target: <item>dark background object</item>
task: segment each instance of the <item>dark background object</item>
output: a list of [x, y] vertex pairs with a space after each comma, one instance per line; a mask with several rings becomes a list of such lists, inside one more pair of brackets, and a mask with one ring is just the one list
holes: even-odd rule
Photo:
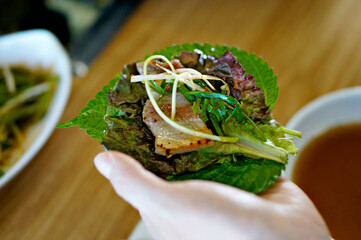
[[47, 8], [44, 0], [34, 0], [30, 1], [24, 0], [0, 0], [0, 34], [4, 34], [24, 30], [39, 28], [43, 28], [48, 30], [52, 32], [57, 36], [64, 46], [68, 46], [70, 40], [69, 27], [66, 16], [65, 14], [55, 10]]
[[64, 46], [68, 46], [70, 42], [70, 32], [68, 22], [66, 16], [62, 13], [56, 10], [50, 9], [46, 7], [43, 0], [32, 0], [29, 8], [27, 8], [25, 13], [19, 20], [18, 26], [19, 30], [26, 30], [30, 29], [41, 28], [46, 29], [52, 32], [57, 36]]
[[95, 23], [79, 37], [72, 42], [69, 48], [69, 53], [72, 59], [78, 60], [83, 62], [88, 65], [96, 56], [100, 52], [102, 48], [119, 28], [124, 24], [127, 18], [133, 10], [137, 7], [141, 0], [119, 0], [114, 2], [104, 9]]

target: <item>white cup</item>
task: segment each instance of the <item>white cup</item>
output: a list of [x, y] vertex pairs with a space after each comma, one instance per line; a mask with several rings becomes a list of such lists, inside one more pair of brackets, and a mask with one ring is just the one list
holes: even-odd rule
[[[331, 128], [342, 125], [354, 123], [361, 123], [361, 86], [338, 90], [327, 94], [326, 94], [316, 99], [309, 103], [297, 112], [289, 121], [286, 126], [287, 128], [296, 130], [302, 133], [302, 139], [295, 139], [295, 145], [300, 151], [313, 139]], [[295, 164], [297, 160], [297, 156], [290, 156], [286, 169], [282, 174], [284, 176], [290, 179], [292, 179]]]

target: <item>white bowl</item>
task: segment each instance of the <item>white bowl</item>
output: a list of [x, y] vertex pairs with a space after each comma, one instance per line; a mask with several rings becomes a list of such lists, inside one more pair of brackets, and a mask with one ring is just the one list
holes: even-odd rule
[[[311, 140], [322, 133], [333, 127], [346, 124], [355, 123], [361, 123], [361, 87], [352, 87], [335, 91], [318, 98], [309, 103], [297, 112], [289, 121], [286, 126], [288, 128], [301, 131], [304, 138], [300, 139], [295, 139], [295, 144], [299, 149], [300, 152], [307, 144]], [[286, 167], [286, 169], [282, 175], [292, 180], [292, 176], [297, 156], [291, 156]]]
[[42, 147], [50, 136], [59, 120], [67, 102], [71, 87], [71, 66], [69, 58], [65, 50], [59, 41], [51, 32], [44, 30], [31, 30], [5, 35], [0, 38], [0, 65], [23, 65], [33, 69], [39, 66], [46, 68], [51, 68], [59, 77], [59, 82], [51, 102], [47, 113], [44, 118], [30, 129], [26, 136], [26, 140], [22, 146], [24, 150], [21, 156], [5, 173], [0, 179], [0, 188], [4, 186], [11, 179], [19, 173], [31, 160]]

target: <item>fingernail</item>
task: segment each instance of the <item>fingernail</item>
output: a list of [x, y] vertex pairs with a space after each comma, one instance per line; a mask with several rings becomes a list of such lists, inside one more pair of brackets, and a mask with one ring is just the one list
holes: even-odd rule
[[101, 153], [96, 156], [94, 160], [94, 163], [97, 169], [104, 177], [109, 178], [111, 170], [111, 159], [107, 157], [106, 156], [105, 154]]

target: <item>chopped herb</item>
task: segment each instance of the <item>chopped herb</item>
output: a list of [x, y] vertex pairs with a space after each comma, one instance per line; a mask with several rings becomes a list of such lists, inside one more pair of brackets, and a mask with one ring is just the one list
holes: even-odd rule
[[204, 92], [194, 91], [192, 91], [187, 94], [194, 95], [200, 97], [207, 98], [211, 98], [220, 99], [230, 104], [234, 104], [235, 105], [240, 103], [234, 98], [230, 96], [225, 95], [220, 93]]

